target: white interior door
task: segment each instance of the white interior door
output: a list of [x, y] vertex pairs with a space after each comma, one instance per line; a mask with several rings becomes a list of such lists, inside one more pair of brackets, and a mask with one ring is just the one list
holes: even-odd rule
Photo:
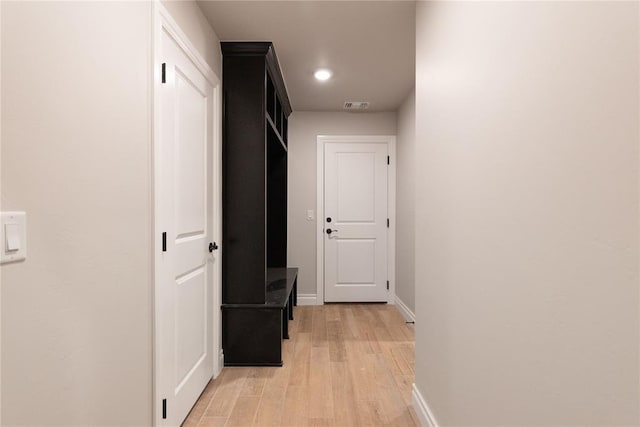
[[388, 147], [386, 143], [326, 143], [324, 150], [324, 217], [319, 219], [324, 221], [324, 293], [326, 302], [387, 302], [387, 241], [388, 237], [387, 184], [388, 167], [387, 163]]
[[156, 418], [157, 424], [180, 425], [213, 375], [213, 286], [216, 251], [210, 252], [209, 247], [213, 240], [213, 192], [214, 172], [213, 153], [214, 117], [218, 112], [214, 97], [214, 88], [177, 43], [163, 28], [160, 38], [159, 56], [164, 65], [164, 82], [158, 86], [159, 124], [157, 163], [157, 222], [159, 230], [166, 235], [155, 248], [158, 252], [156, 286], [157, 297], [156, 316], [156, 379]]

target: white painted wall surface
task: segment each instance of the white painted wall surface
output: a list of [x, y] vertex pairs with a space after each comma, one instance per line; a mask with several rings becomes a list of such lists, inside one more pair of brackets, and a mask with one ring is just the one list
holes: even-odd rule
[[417, 124], [416, 215], [416, 383], [440, 425], [639, 425], [639, 100], [639, 3], [630, 2], [419, 2], [417, 8], [416, 120]]
[[[1, 100], [2, 86], [2, 57], [1, 53], [2, 41], [2, 2], [0, 2], [0, 211], [2, 211], [3, 203], [3, 198], [1, 189], [2, 187], [2, 104]], [[0, 425], [2, 422], [2, 368], [1, 370], [2, 362], [2, 311], [1, 309], [2, 305], [1, 301], [2, 289], [2, 266], [0, 266]]]
[[[299, 267], [298, 294], [316, 294], [316, 220], [323, 220], [316, 211], [316, 175], [317, 135], [396, 135], [396, 113], [358, 113], [336, 112], [293, 112], [289, 119], [288, 168], [288, 246], [287, 250], [288, 266]], [[306, 216], [307, 210], [315, 210], [315, 221], [307, 221]]]
[[416, 153], [415, 130], [415, 88], [407, 97], [397, 112], [397, 153], [396, 210], [396, 295], [415, 315], [415, 205]]
[[27, 211], [29, 256], [25, 263], [2, 266], [2, 392], [2, 425], [41, 424], [149, 424], [151, 413], [151, 354], [150, 199], [150, 97], [149, 90], [151, 5], [147, 3], [4, 3], [2, 21], [2, 66], [3, 145], [2, 184], [3, 208]]
[[[1, 19], [2, 89], [2, 137], [1, 192], [3, 209], [27, 211], [29, 256], [25, 262], [1, 267], [2, 289], [2, 425], [150, 425], [152, 418], [152, 380], [151, 147], [151, 2], [3, 2]], [[187, 34], [204, 34], [217, 47], [211, 28], [199, 26], [205, 21], [184, 19], [198, 13], [197, 5], [183, 2], [169, 7]], [[219, 56], [207, 54], [213, 68], [219, 70]]]

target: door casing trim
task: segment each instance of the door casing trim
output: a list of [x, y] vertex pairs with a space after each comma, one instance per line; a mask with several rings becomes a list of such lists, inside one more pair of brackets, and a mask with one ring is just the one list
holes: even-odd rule
[[396, 135], [317, 135], [317, 161], [316, 224], [316, 305], [324, 305], [324, 162], [324, 152], [325, 144], [338, 143], [386, 143], [390, 160], [387, 178], [387, 207], [390, 224], [388, 233], [387, 264], [387, 271], [389, 283], [389, 289], [387, 297], [387, 303], [393, 305], [395, 301], [396, 274], [395, 270], [396, 264], [395, 254], [396, 216]]

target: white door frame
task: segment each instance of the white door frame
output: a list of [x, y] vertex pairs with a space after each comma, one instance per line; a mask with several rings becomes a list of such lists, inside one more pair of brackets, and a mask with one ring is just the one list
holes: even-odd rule
[[217, 113], [213, 118], [213, 151], [212, 165], [214, 169], [213, 188], [213, 225], [212, 238], [221, 248], [216, 255], [218, 260], [212, 265], [213, 287], [213, 324], [211, 329], [213, 334], [213, 379], [218, 376], [223, 366], [223, 358], [221, 336], [221, 261], [223, 244], [222, 239], [222, 211], [221, 182], [222, 178], [221, 143], [221, 114], [222, 108], [220, 79], [208, 64], [160, 1], [153, 1], [152, 35], [153, 69], [152, 100], [153, 111], [152, 118], [152, 156], [153, 162], [151, 166], [153, 179], [152, 200], [152, 219], [153, 227], [151, 241], [153, 267], [152, 276], [153, 310], [153, 340], [153, 425], [160, 425], [162, 420], [157, 419], [158, 409], [162, 398], [157, 389], [158, 383], [158, 353], [157, 349], [158, 333], [156, 326], [159, 320], [159, 301], [157, 297], [156, 287], [160, 282], [155, 280], [159, 275], [159, 257], [161, 253], [161, 231], [158, 220], [159, 215], [157, 191], [159, 187], [159, 139], [161, 125], [159, 121], [159, 89], [161, 84], [161, 55], [160, 51], [162, 32], [166, 31], [213, 87], [213, 102]]
[[316, 237], [317, 247], [316, 252], [317, 256], [316, 305], [324, 305], [324, 185], [324, 152], [325, 144], [336, 143], [387, 143], [390, 162], [387, 177], [387, 206], [390, 223], [388, 238], [387, 262], [388, 266], [388, 279], [390, 283], [387, 301], [390, 304], [395, 304], [395, 263], [396, 207], [396, 135], [318, 135], [317, 140], [317, 191], [316, 214], [317, 232]]

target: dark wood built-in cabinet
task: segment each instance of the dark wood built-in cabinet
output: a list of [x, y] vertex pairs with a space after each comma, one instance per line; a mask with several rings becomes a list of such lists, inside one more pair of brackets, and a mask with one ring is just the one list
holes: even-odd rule
[[224, 253], [222, 257], [223, 285], [222, 289], [223, 343], [225, 365], [282, 366], [281, 348], [283, 339], [288, 338], [288, 320], [293, 318], [293, 307], [296, 303], [297, 287], [297, 269], [287, 267], [287, 122], [292, 110], [272, 42], [222, 42], [223, 64], [223, 230]]

